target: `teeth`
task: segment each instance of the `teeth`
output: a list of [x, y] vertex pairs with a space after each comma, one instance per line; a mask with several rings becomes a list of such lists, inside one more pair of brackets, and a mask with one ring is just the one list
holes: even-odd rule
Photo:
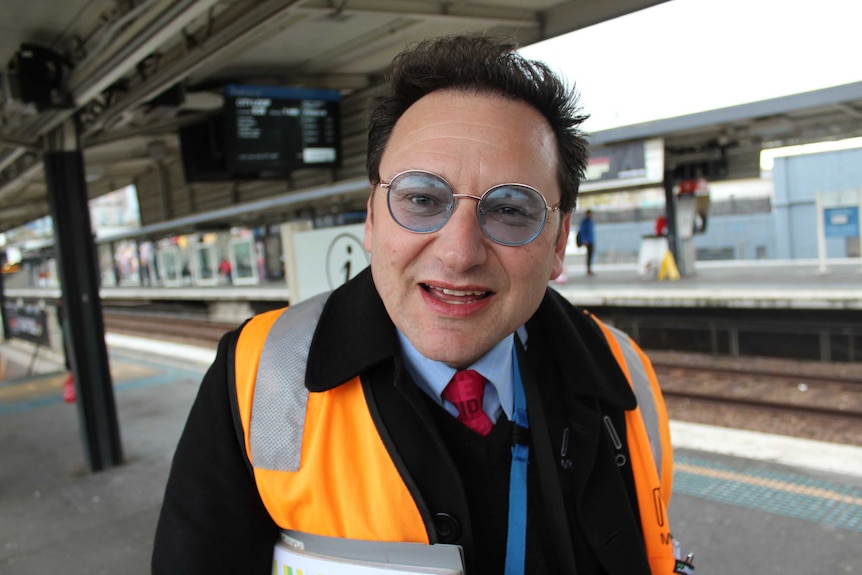
[[437, 288], [441, 292], [446, 295], [459, 297], [468, 296], [479, 296], [484, 294], [484, 291], [469, 291], [455, 290], [443, 288]]

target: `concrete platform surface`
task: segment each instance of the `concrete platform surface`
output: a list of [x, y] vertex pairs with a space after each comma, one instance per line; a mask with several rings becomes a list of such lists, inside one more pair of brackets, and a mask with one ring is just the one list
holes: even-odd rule
[[[37, 357], [38, 372], [22, 376], [33, 356], [26, 346], [11, 341], [0, 345], [8, 375], [0, 384], [0, 575], [41, 575], [54, 572], [70, 575], [147, 574], [154, 532], [172, 454], [212, 351], [109, 336], [111, 364], [126, 464], [94, 474], [86, 470], [76, 406], [62, 402], [60, 391], [64, 378], [58, 358], [46, 353]], [[674, 533], [695, 556], [698, 574], [776, 573], [806, 575], [862, 572], [862, 449], [809, 442], [674, 422], [676, 467], [674, 497], [670, 511]]]

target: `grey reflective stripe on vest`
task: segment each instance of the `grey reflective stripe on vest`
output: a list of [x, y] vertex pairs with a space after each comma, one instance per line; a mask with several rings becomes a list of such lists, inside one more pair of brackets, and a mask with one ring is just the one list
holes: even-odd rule
[[326, 292], [290, 307], [282, 313], [270, 329], [260, 357], [250, 419], [249, 440], [251, 460], [255, 468], [282, 471], [295, 471], [299, 469], [302, 440], [308, 395], [305, 383], [306, 368], [311, 341], [324, 305], [330, 295]]
[[606, 325], [620, 346], [631, 380], [632, 385], [637, 399], [649, 438], [658, 474], [660, 479], [662, 472], [662, 444], [660, 435], [658, 415], [650, 381], [642, 360], [630, 340], [628, 335], [614, 327]]

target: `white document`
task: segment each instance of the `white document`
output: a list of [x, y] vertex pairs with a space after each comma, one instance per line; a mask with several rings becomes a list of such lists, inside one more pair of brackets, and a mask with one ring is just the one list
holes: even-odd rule
[[282, 540], [275, 545], [273, 560], [273, 575], [463, 575], [463, 563], [460, 547], [449, 545], [427, 545], [415, 543], [389, 543], [352, 540], [309, 535], [290, 531], [282, 532]]

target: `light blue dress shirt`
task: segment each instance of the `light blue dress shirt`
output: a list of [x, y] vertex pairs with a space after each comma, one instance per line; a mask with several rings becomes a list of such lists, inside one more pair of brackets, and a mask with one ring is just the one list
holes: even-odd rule
[[[486, 385], [483, 401], [483, 409], [492, 422], [496, 422], [501, 412], [505, 413], [508, 419], [512, 420], [513, 404], [513, 366], [512, 353], [514, 342], [514, 334], [510, 334], [468, 368], [476, 371], [486, 378], [491, 385]], [[406, 368], [419, 388], [454, 416], [458, 415], [456, 407], [440, 395], [451, 380], [457, 370], [441, 362], [428, 359], [419, 352], [399, 329], [398, 335]]]

